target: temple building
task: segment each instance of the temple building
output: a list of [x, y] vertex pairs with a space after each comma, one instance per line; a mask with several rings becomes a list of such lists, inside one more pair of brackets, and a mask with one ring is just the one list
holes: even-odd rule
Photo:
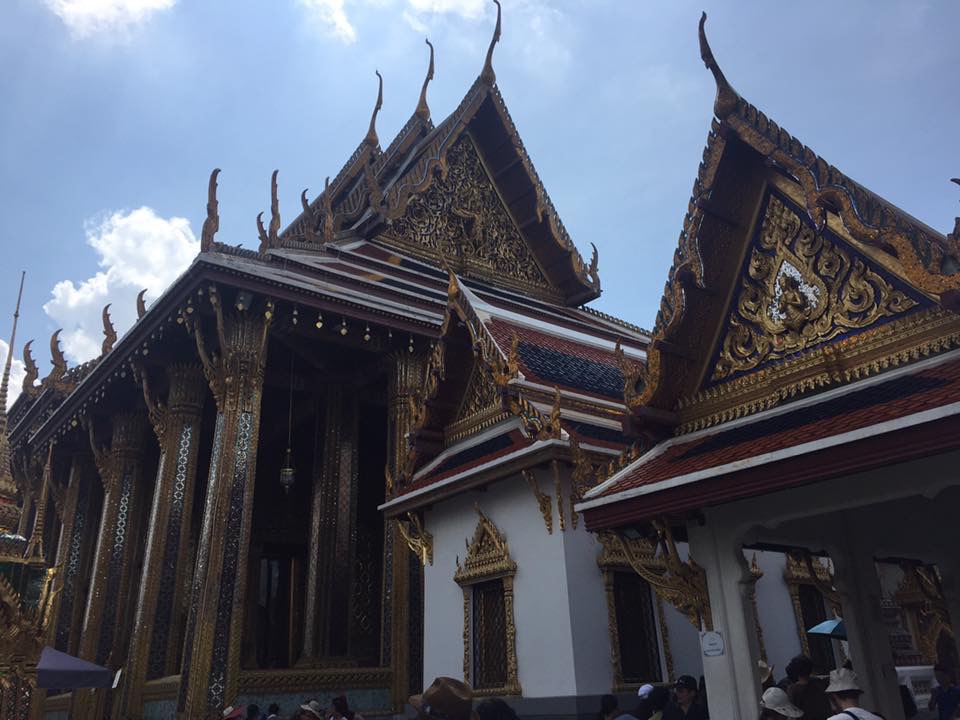
[[[498, 21], [481, 73], [452, 113], [435, 125], [427, 100], [433, 57], [411, 118], [384, 150], [376, 132], [383, 82], [366, 134], [337, 176], [284, 228], [273, 172], [268, 219], [257, 215], [258, 250], [218, 240], [217, 169], [210, 176], [200, 254], [149, 308], [140, 294], [137, 323], [119, 338], [104, 307], [102, 353], [90, 362], [69, 368], [53, 333], [51, 372], [41, 380], [28, 341], [23, 391], [7, 415], [8, 357], [0, 401], [0, 563], [33, 568], [44, 589], [0, 583], [0, 614], [19, 606], [31, 635], [16, 658], [0, 636], [0, 667], [17, 680], [0, 685], [3, 718], [214, 719], [236, 702], [296, 708], [305, 698], [344, 693], [368, 718], [402, 715], [408, 697], [438, 675], [461, 677], [481, 696], [504, 696], [523, 716], [595, 717], [599, 696], [691, 674], [705, 677], [711, 718], [746, 720], [758, 716], [760, 659], [782, 668], [793, 654], [808, 653], [821, 673], [851, 659], [870, 701], [889, 720], [900, 718], [898, 682], [927, 697], [932, 663], [958, 661], [952, 629], [960, 623], [960, 569], [955, 558], [960, 396], [960, 228], [945, 237], [850, 180], [736, 94], [714, 60], [701, 26], [701, 53], [717, 84], [715, 115], [653, 332], [587, 307], [600, 295], [597, 248], [586, 261], [571, 240], [536, 172], [496, 85], [492, 57], [501, 32]], [[44, 644], [123, 673], [116, 689], [47, 692], [30, 683], [30, 654]], [[806, 630], [836, 615], [846, 622], [848, 641], [828, 640]]]

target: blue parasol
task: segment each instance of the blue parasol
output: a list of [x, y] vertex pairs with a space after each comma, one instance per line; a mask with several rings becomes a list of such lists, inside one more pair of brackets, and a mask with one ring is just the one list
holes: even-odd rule
[[826, 636], [834, 639], [847, 640], [847, 635], [844, 622], [839, 618], [834, 619], [825, 621], [807, 630], [807, 634]]

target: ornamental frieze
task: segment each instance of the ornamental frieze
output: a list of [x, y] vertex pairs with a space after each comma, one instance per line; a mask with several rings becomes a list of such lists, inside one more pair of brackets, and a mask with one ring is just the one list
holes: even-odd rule
[[711, 380], [718, 382], [768, 363], [781, 360], [837, 338], [898, 316], [918, 305], [917, 295], [898, 287], [825, 233], [817, 233], [790, 205], [771, 194], [759, 235], [752, 248], [737, 300], [729, 319], [727, 330]]
[[395, 220], [380, 239], [416, 256], [447, 262], [456, 272], [552, 297], [558, 294], [550, 285], [490, 179], [472, 139], [465, 133], [447, 153], [447, 173], [440, 177], [423, 193], [412, 198], [403, 216]]

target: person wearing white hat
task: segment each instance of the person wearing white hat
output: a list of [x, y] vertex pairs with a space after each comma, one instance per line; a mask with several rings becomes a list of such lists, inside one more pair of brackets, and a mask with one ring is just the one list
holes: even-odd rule
[[884, 720], [881, 716], [859, 707], [859, 699], [863, 690], [858, 686], [856, 674], [852, 670], [845, 668], [836, 669], [830, 672], [830, 682], [826, 690], [837, 712], [827, 720]]
[[804, 712], [790, 701], [785, 691], [778, 687], [770, 687], [764, 691], [761, 701], [761, 720], [783, 720], [784, 718], [793, 719], [799, 718], [803, 716]]

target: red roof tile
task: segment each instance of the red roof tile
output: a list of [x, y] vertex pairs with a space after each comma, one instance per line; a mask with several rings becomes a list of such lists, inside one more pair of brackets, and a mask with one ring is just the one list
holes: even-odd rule
[[646, 461], [640, 457], [634, 468], [592, 500], [678, 477], [831, 437], [960, 401], [960, 360], [951, 360], [941, 364], [864, 387], [780, 414], [759, 416], [757, 421], [728, 428], [721, 426], [714, 433], [704, 434], [686, 442], [674, 439], [663, 453]]

